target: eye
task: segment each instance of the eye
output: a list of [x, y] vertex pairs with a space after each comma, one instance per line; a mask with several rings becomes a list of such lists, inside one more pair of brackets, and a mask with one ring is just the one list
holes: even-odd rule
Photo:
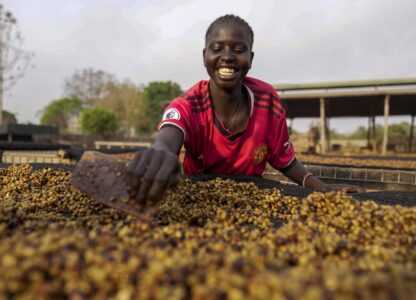
[[219, 53], [223, 49], [223, 45], [220, 43], [213, 42], [215, 43], [211, 43], [208, 47], [211, 52], [215, 54], [215, 53]]
[[212, 46], [211, 50], [213, 53], [217, 53], [221, 51], [221, 47], [217, 46], [213, 47]]
[[234, 52], [238, 54], [241, 54], [246, 52], [247, 51], [245, 47], [239, 47], [241, 46], [234, 48]]

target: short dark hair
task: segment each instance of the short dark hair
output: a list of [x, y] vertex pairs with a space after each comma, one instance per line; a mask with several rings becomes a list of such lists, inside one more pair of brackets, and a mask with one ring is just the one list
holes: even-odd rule
[[208, 37], [212, 32], [214, 27], [218, 25], [226, 23], [231, 22], [235, 23], [241, 26], [246, 30], [248, 34], [250, 39], [249, 44], [250, 42], [250, 49], [254, 48], [253, 47], [254, 37], [254, 33], [251, 27], [245, 20], [238, 16], [230, 14], [229, 14], [216, 18], [211, 24], [210, 24], [206, 32], [205, 39], [206, 42], [208, 38]]

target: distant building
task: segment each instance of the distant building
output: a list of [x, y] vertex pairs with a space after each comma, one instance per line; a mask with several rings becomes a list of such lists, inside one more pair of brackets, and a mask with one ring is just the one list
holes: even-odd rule
[[0, 125], [0, 141], [10, 141], [8, 142], [17, 141], [33, 142], [46, 143], [54, 143], [58, 141], [59, 137], [59, 132], [58, 128], [53, 126], [35, 125], [13, 124], [9, 124], [5, 125]]
[[68, 122], [67, 133], [70, 134], [81, 134], [81, 127], [80, 116], [78, 115], [73, 115], [69, 117]]

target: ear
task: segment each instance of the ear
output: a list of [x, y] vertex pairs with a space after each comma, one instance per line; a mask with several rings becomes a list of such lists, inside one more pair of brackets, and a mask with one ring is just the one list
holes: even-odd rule
[[203, 51], [203, 61], [205, 68], [206, 66], [206, 59], [205, 61], [206, 48], [204, 48]]
[[250, 53], [250, 68], [251, 68], [253, 61], [254, 57], [254, 53], [252, 50]]

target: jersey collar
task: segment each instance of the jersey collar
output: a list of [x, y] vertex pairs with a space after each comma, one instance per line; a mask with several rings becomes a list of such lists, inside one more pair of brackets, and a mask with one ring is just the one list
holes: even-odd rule
[[249, 96], [250, 99], [249, 100], [250, 117], [251, 117], [253, 113], [254, 101], [254, 94], [253, 92], [246, 84], [242, 83], [245, 88], [247, 89]]

